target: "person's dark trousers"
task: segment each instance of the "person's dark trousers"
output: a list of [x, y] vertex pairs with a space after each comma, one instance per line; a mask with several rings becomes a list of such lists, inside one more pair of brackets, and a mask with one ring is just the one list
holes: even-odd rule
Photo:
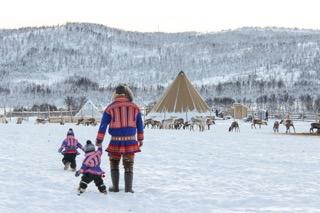
[[83, 192], [87, 187], [87, 186], [90, 182], [94, 181], [94, 182], [97, 187], [99, 191], [103, 193], [106, 192], [106, 187], [103, 182], [101, 175], [96, 175], [88, 173], [84, 173], [81, 179], [80, 185], [80, 189], [83, 189]]
[[69, 162], [70, 163], [70, 167], [73, 169], [76, 169], [76, 158], [77, 154], [75, 153], [68, 153], [64, 154], [64, 156], [62, 160], [63, 164], [65, 164]]

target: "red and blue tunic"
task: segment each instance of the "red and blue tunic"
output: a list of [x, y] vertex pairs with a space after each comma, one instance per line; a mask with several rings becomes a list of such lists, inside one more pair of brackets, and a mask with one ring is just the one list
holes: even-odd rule
[[97, 175], [103, 175], [104, 173], [100, 167], [102, 151], [102, 147], [100, 146], [99, 146], [97, 151], [90, 152], [85, 155], [85, 158], [82, 165], [80, 169], [80, 173], [85, 174], [87, 173]]
[[81, 144], [78, 141], [73, 135], [68, 135], [64, 140], [62, 143], [62, 144], [58, 151], [61, 152], [63, 153], [61, 154], [79, 154], [77, 150], [78, 148], [82, 149], [83, 148]]
[[101, 144], [104, 139], [106, 130], [109, 124], [109, 129], [108, 131], [111, 136], [111, 140], [106, 150], [110, 154], [117, 154], [115, 155], [124, 154], [132, 154], [141, 151], [138, 144], [137, 140], [140, 141], [144, 140], [143, 123], [142, 118], [140, 110], [137, 105], [133, 103], [126, 97], [121, 96], [114, 99], [116, 100], [108, 106], [105, 110], [103, 114], [96, 141]]

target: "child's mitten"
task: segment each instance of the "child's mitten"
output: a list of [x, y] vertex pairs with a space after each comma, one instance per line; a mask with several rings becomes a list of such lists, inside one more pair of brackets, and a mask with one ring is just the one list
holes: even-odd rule
[[76, 171], [75, 173], [75, 177], [81, 176], [80, 175], [80, 171]]

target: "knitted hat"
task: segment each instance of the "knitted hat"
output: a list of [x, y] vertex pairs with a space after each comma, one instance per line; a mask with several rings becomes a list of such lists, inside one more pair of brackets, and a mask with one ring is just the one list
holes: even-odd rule
[[90, 140], [87, 140], [86, 142], [86, 146], [85, 144], [84, 149], [85, 153], [87, 153], [95, 151], [95, 147]]
[[67, 136], [74, 136], [74, 133], [72, 128], [69, 128], [68, 133], [67, 131]]

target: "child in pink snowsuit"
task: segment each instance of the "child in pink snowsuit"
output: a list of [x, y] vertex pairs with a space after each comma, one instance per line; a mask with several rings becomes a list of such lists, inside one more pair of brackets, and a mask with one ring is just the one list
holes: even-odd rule
[[90, 140], [87, 140], [86, 144], [84, 147], [85, 154], [85, 158], [81, 167], [80, 170], [77, 171], [75, 175], [77, 177], [81, 174], [83, 174], [78, 190], [80, 194], [84, 192], [90, 182], [94, 181], [94, 182], [98, 189], [101, 193], [107, 193], [102, 177], [104, 176], [104, 172], [100, 167], [102, 151], [102, 146], [100, 145], [99, 144], [98, 149], [99, 150], [95, 151], [95, 147]]
[[76, 157], [79, 153], [80, 154], [77, 150], [79, 148], [83, 150], [83, 148], [82, 146], [74, 136], [74, 133], [72, 129], [70, 128], [67, 133], [67, 136], [62, 143], [61, 147], [59, 148], [58, 152], [62, 153], [64, 156], [62, 160], [62, 161], [64, 165], [64, 170], [67, 170], [69, 167], [70, 166], [72, 171], [76, 171]]

